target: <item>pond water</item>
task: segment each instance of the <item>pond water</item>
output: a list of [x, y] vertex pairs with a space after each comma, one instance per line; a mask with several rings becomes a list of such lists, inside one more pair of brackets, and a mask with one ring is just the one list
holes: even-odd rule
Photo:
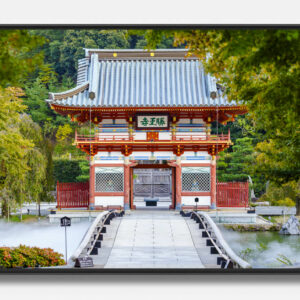
[[[0, 247], [3, 246], [11, 247], [18, 246], [21, 244], [28, 246], [35, 246], [43, 248], [50, 248], [64, 255], [65, 255], [65, 231], [64, 227], [60, 227], [60, 224], [51, 224], [46, 220], [41, 220], [40, 222], [30, 223], [7, 223], [3, 221], [0, 221]], [[83, 237], [83, 236], [88, 229], [91, 223], [87, 221], [74, 224], [67, 228], [68, 256], [69, 259], [77, 248]]]
[[277, 232], [238, 232], [227, 229], [220, 225], [220, 229], [223, 234], [223, 236], [234, 252], [248, 262], [255, 268], [262, 268], [285, 267], [289, 264], [300, 264], [300, 235], [281, 235]]
[[[288, 236], [280, 235], [276, 232], [238, 232], [227, 229], [220, 225], [220, 229], [225, 239], [238, 256], [239, 255], [251, 264], [255, 268], [286, 267], [289, 262], [294, 263], [300, 263], [300, 236]], [[29, 246], [35, 246], [43, 248], [49, 247], [62, 254], [65, 255], [65, 236], [64, 228], [57, 224], [51, 224], [46, 220], [33, 223], [7, 223], [0, 220], [0, 247], [3, 246], [13, 247], [22, 244]], [[68, 248], [68, 259], [72, 255], [80, 243], [83, 236], [90, 226], [91, 222], [85, 221], [78, 223], [73, 223], [72, 226], [67, 228]]]

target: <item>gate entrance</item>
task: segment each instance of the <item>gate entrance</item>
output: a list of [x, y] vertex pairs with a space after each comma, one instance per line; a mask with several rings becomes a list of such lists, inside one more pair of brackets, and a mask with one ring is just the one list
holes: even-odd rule
[[169, 208], [172, 203], [172, 168], [137, 168], [133, 170], [133, 203], [136, 208], [151, 208], [155, 207], [162, 208]]

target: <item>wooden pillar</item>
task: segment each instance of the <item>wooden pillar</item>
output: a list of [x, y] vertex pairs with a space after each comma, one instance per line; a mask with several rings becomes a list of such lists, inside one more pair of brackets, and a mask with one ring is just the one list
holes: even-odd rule
[[130, 209], [130, 203], [129, 205], [130, 197], [130, 168], [129, 164], [125, 161], [124, 168], [124, 209], [126, 210]]
[[95, 207], [95, 170], [94, 161], [94, 157], [91, 157], [90, 164], [90, 172], [89, 189], [89, 207], [92, 211]]
[[170, 205], [170, 209], [175, 209], [176, 205], [176, 201], [175, 197], [176, 193], [175, 191], [176, 181], [176, 167], [172, 166], [172, 178], [171, 176], [172, 180], [172, 204]]
[[133, 188], [132, 183], [131, 173], [131, 169], [130, 168], [135, 166], [138, 164], [135, 162], [129, 161], [129, 157], [127, 156], [124, 161], [124, 210], [129, 210], [130, 208], [130, 198], [132, 195], [131, 187], [132, 188]]
[[[182, 205], [181, 197], [182, 197], [181, 193], [182, 189], [182, 175], [181, 164], [181, 160], [180, 156], [177, 156], [176, 162], [174, 161], [169, 162], [168, 165], [172, 167], [174, 167], [175, 176], [173, 177], [175, 180], [175, 182], [172, 182], [172, 194], [175, 190], [175, 206], [174, 208], [173, 203], [172, 204], [173, 208], [177, 209], [175, 210], [180, 210]], [[173, 187], [175, 183], [175, 189]], [[174, 195], [171, 196], [174, 197]]]
[[179, 210], [180, 210], [182, 205], [182, 198], [181, 200], [182, 194], [181, 196], [182, 188], [182, 175], [181, 162], [181, 158], [179, 155], [176, 160], [176, 208], [174, 209]]
[[214, 209], [216, 208], [216, 198], [217, 194], [216, 185], [216, 156], [213, 155], [212, 157], [211, 166], [211, 208]]

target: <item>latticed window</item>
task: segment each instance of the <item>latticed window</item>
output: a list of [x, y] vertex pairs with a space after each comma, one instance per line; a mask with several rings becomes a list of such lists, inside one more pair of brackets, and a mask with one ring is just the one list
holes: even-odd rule
[[98, 192], [123, 192], [124, 188], [124, 171], [123, 167], [96, 167], [95, 170], [95, 191]]
[[182, 191], [189, 191], [187, 192], [196, 191], [206, 191], [204, 192], [210, 191], [210, 168], [208, 167], [182, 167]]

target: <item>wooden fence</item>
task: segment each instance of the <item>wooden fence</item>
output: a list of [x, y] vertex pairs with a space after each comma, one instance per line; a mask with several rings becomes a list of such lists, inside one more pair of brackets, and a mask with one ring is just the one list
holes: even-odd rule
[[65, 183], [61, 183], [57, 182], [57, 208], [69, 208], [88, 207], [89, 205], [89, 182], [85, 182]]
[[217, 185], [217, 207], [248, 207], [249, 203], [249, 183], [247, 182], [218, 182]]

